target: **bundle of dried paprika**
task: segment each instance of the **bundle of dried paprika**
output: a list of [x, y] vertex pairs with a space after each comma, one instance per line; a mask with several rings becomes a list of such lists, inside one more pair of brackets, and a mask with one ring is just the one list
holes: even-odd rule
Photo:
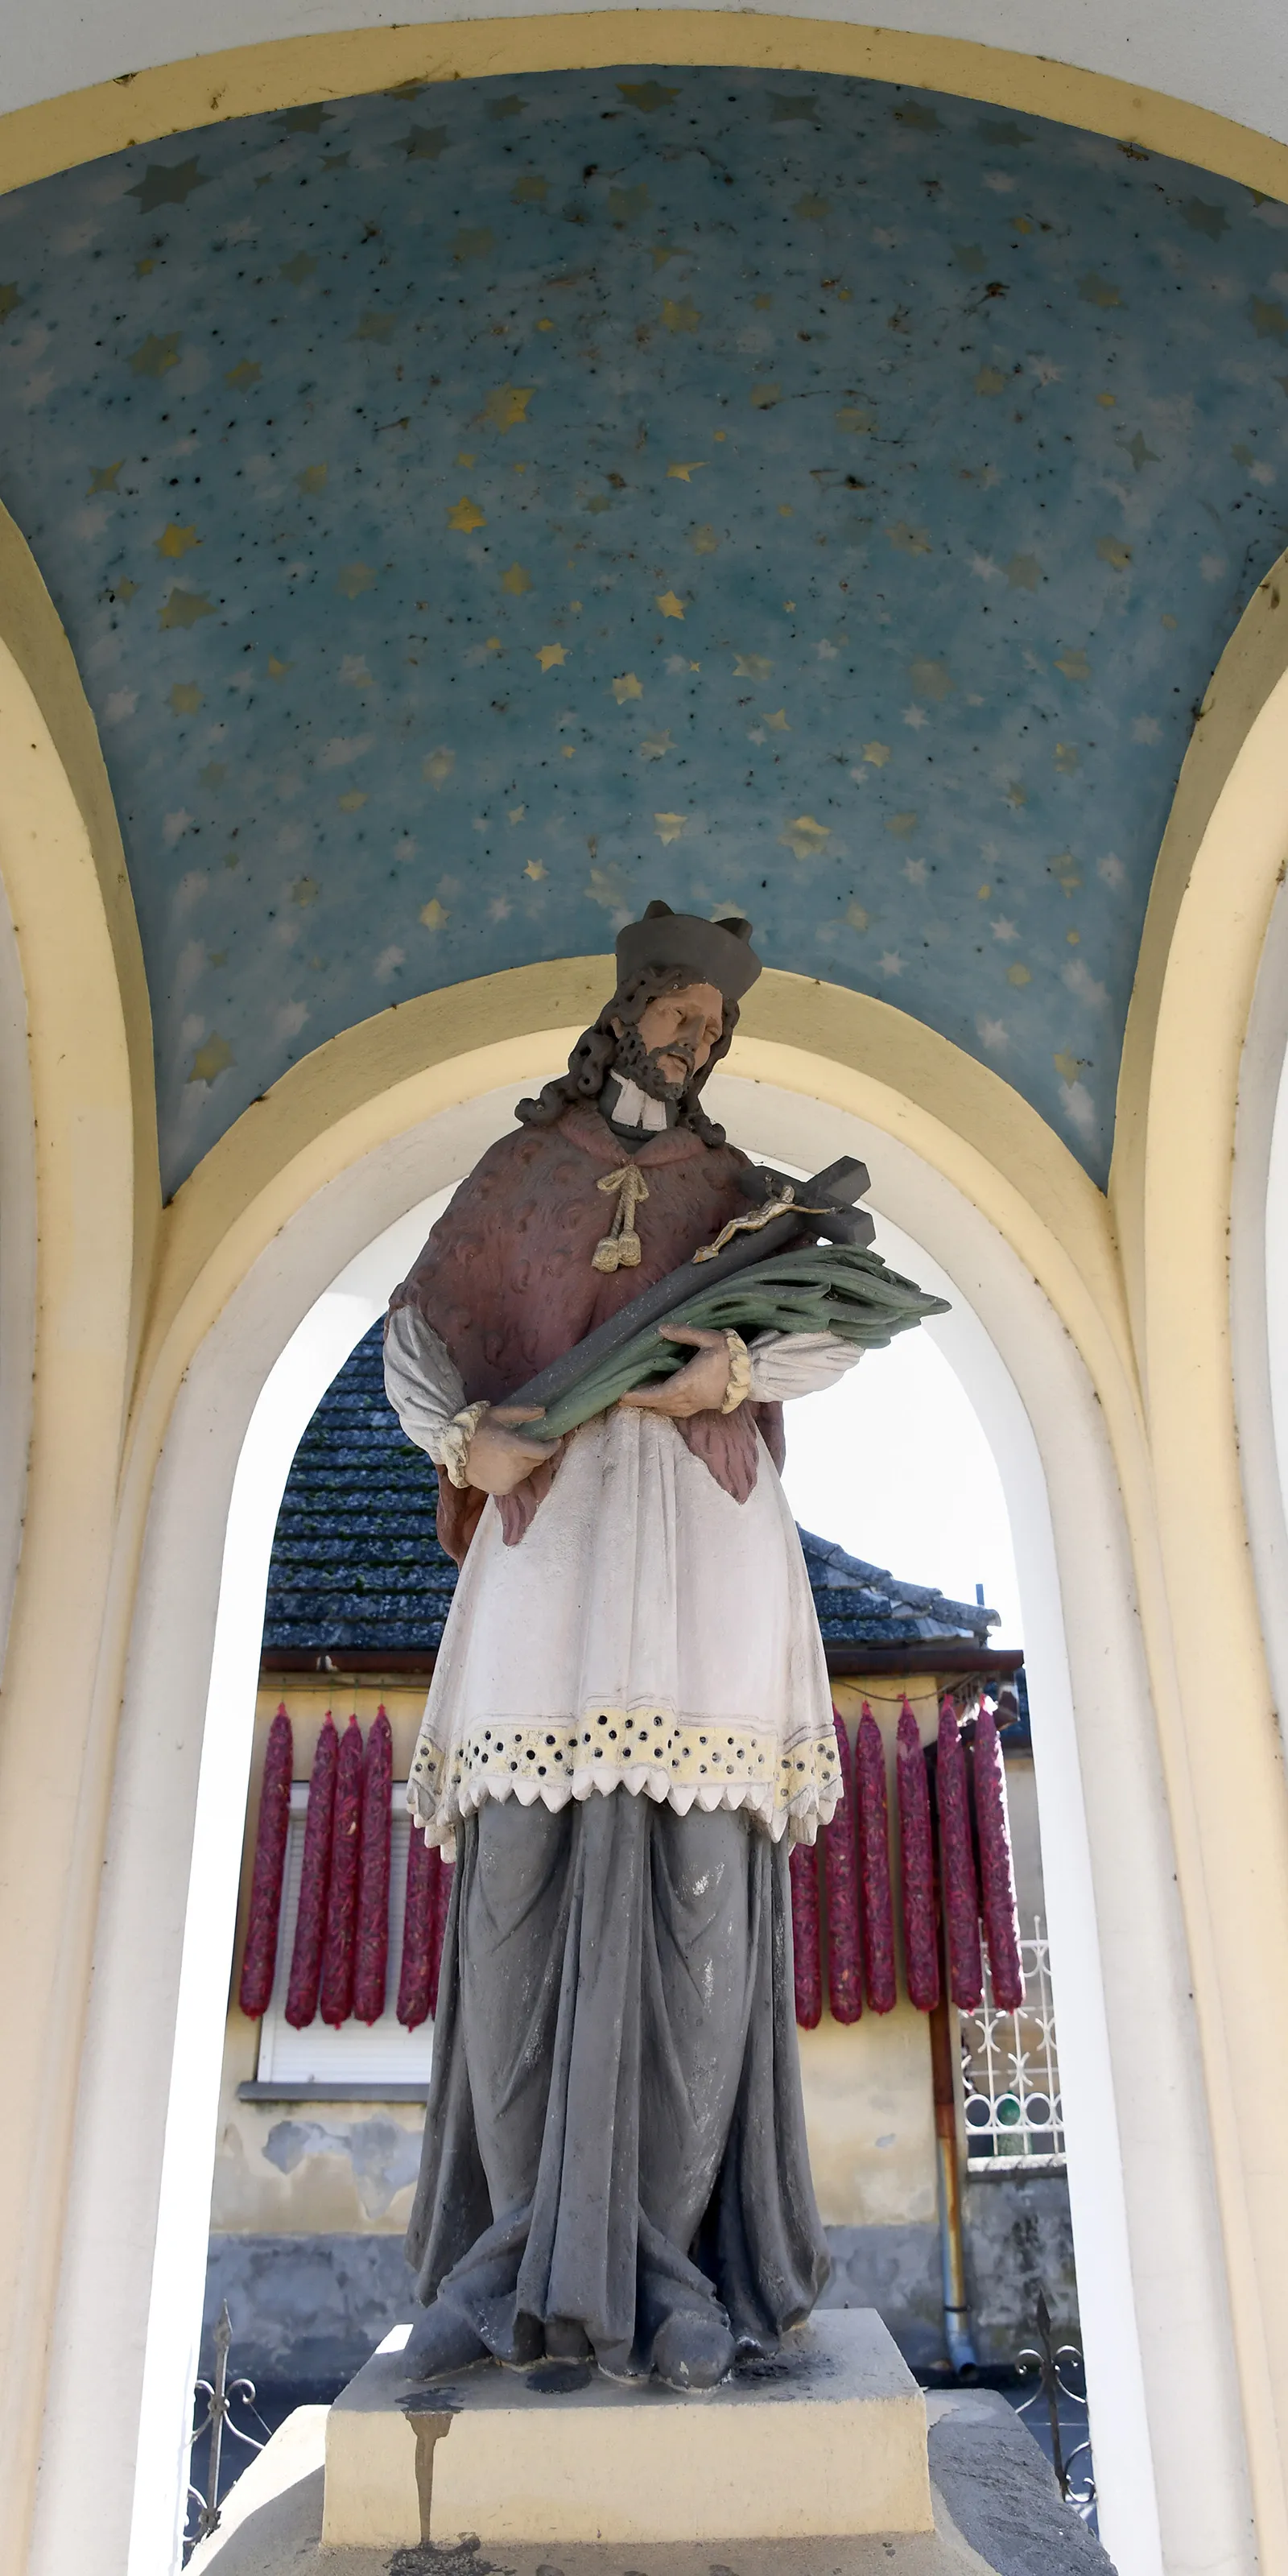
[[906, 1980], [910, 1999], [919, 2010], [932, 2011], [938, 2002], [940, 1987], [936, 1927], [933, 1848], [926, 1767], [916, 1717], [905, 1696], [898, 1724], [897, 1770], [902, 1896]]
[[790, 1857], [796, 2021], [800, 2027], [811, 2029], [819, 2025], [822, 2009], [822, 1987], [818, 1853], [818, 1844], [797, 1843]]
[[381, 2017], [385, 2008], [388, 1963], [392, 1777], [392, 1731], [382, 1703], [369, 1730], [365, 1754], [362, 1794], [353, 1997], [353, 2016], [370, 2026]]
[[947, 1696], [940, 1706], [936, 1774], [940, 1852], [951, 2001], [961, 2010], [975, 2010], [982, 1997], [982, 1964], [979, 1923], [979, 1895], [975, 1866], [966, 1757], [954, 1704]]
[[868, 2004], [880, 2015], [893, 2009], [897, 1998], [885, 1754], [879, 1727], [865, 1700], [856, 1737], [855, 1762], [856, 1822], [859, 1849], [862, 1943], [865, 1962]]
[[339, 1739], [329, 1710], [316, 1745], [309, 1787], [299, 1900], [285, 2014], [287, 2022], [296, 2029], [310, 2025], [316, 2014], [326, 1932]]
[[431, 1970], [436, 1980], [437, 1955], [441, 1952], [441, 1933], [435, 1949], [435, 1921], [442, 1866], [438, 1847], [431, 1848], [417, 1823], [413, 1819], [409, 1839], [401, 1966], [397, 2011], [398, 2022], [410, 2030], [421, 2026], [435, 2006], [431, 1998]]
[[841, 1804], [822, 1834], [827, 1916], [828, 1991], [831, 2015], [838, 2023], [849, 2024], [859, 2020], [862, 2010], [862, 1958], [858, 1848], [855, 1829], [854, 1769], [847, 1732], [839, 1714], [833, 1709], [842, 1792]]
[[322, 2019], [331, 2027], [340, 2027], [352, 2012], [363, 1776], [363, 1741], [356, 1715], [351, 1716], [338, 1752], [320, 2005]]
[[1009, 2012], [1020, 2010], [1024, 1999], [1024, 1981], [1003, 1762], [994, 1713], [982, 1702], [976, 1724], [973, 1757], [974, 1792], [979, 1845], [984, 1927], [993, 1997], [996, 2007]]
[[260, 2018], [268, 2008], [274, 1982], [285, 1858], [289, 1827], [293, 1750], [292, 1728], [284, 1704], [280, 1703], [269, 1732], [261, 1791], [247, 1930], [239, 1992], [240, 2010], [250, 2018]]

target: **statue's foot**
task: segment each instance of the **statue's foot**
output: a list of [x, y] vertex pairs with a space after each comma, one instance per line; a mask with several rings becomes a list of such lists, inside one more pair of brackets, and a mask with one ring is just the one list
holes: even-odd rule
[[491, 2357], [481, 2338], [455, 2310], [434, 2303], [417, 2322], [400, 2358], [406, 2379], [418, 2383], [457, 2373]]
[[712, 2388], [726, 2377], [734, 2364], [736, 2349], [734, 2338], [720, 2316], [714, 2315], [678, 2315], [667, 2318], [659, 2329], [653, 2344], [653, 2366], [657, 2377], [667, 2386], [682, 2393]]

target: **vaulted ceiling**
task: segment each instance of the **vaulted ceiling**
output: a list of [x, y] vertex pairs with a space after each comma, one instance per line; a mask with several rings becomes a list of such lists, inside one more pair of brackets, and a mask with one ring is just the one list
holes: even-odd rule
[[32, 545], [80, 661], [119, 808], [153, 1000], [164, 1182], [172, 1190], [249, 1101], [322, 1039], [410, 994], [521, 962], [597, 949], [646, 898], [751, 914], [766, 962], [880, 995], [988, 1062], [1050, 1120], [1098, 1181], [1107, 1173], [1119, 1050], [1153, 864], [1198, 702], [1246, 597], [1288, 540], [1288, 206], [1136, 148], [949, 97], [842, 78], [649, 68], [454, 83], [251, 118], [96, 162], [0, 200], [0, 493]]

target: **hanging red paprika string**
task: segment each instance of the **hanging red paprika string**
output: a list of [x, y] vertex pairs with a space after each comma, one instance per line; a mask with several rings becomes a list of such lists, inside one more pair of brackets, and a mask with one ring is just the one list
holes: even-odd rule
[[430, 2014], [436, 2018], [438, 2013], [440, 1978], [444, 1939], [455, 1872], [455, 1864], [444, 1859], [439, 1853], [440, 1864], [435, 1892], [435, 1905], [430, 1963], [429, 2006]]
[[368, 1732], [363, 1773], [353, 1996], [354, 2018], [371, 2026], [385, 2011], [388, 1963], [392, 1776], [392, 1732], [382, 1703]]
[[790, 1859], [796, 2021], [805, 2029], [816, 2028], [821, 2020], [822, 2003], [821, 1936], [817, 1844], [798, 1843], [792, 1848]]
[[869, 2007], [880, 2015], [893, 2010], [897, 1997], [885, 1754], [881, 1733], [868, 1703], [864, 1701], [855, 1746], [855, 1820], [858, 1845], [863, 1954]]
[[312, 2023], [317, 2009], [326, 1927], [339, 1739], [329, 1710], [316, 1745], [309, 1786], [299, 1897], [285, 2016], [291, 2027], [302, 2028]]
[[897, 1774], [905, 1967], [909, 1998], [919, 2010], [931, 2011], [938, 2002], [940, 1986], [936, 1929], [933, 1851], [926, 1766], [916, 1718], [905, 1696], [898, 1724]]
[[939, 1725], [936, 1778], [942, 1882], [951, 2001], [961, 2010], [975, 2010], [982, 1997], [982, 1964], [979, 1925], [979, 1897], [974, 1857], [966, 1759], [954, 1703], [946, 1696], [942, 1703]]
[[848, 1737], [841, 1716], [834, 1710], [834, 1723], [843, 1796], [835, 1815], [822, 1832], [827, 1915], [828, 1993], [832, 2017], [843, 2025], [858, 2021], [862, 2011], [862, 1965], [858, 1851], [854, 1822], [854, 1769]]
[[397, 2012], [398, 2021], [409, 2030], [420, 2027], [432, 2011], [430, 1988], [437, 1900], [442, 1860], [438, 1848], [430, 1848], [418, 1824], [412, 1819], [409, 1840], [401, 1965]]
[[331, 1852], [331, 1865], [321, 1983], [320, 2010], [324, 2023], [339, 2028], [352, 2012], [363, 1774], [363, 1740], [356, 1716], [352, 1714], [339, 1746]]
[[293, 1749], [291, 1722], [281, 1702], [268, 1735], [259, 1808], [248, 1921], [239, 1992], [240, 2010], [250, 2018], [260, 2018], [267, 2009], [274, 1984], [285, 1858], [289, 1828]]
[[1024, 2001], [1024, 1982], [1003, 1760], [993, 1711], [981, 1703], [975, 1730], [973, 1768], [982, 1891], [982, 1910], [994, 2004], [1003, 2011], [1016, 2012]]

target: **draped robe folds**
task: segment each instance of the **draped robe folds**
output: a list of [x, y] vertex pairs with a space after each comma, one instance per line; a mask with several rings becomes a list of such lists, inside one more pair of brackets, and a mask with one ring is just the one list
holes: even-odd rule
[[[809, 2175], [792, 2004], [791, 1915], [783, 1816], [769, 1833], [751, 1809], [618, 1793], [522, 1804], [495, 1786], [452, 1814], [457, 1850], [420, 2179], [406, 2247], [417, 2294], [510, 2364], [590, 2355], [616, 2376], [647, 2375], [658, 2335], [725, 2324], [741, 2350], [765, 2352], [813, 2307], [829, 2268]], [[523, 1128], [493, 1146], [457, 1194], [392, 1306], [413, 1306], [456, 1363], [469, 1402], [503, 1399], [747, 1209], [746, 1158], [677, 1127], [628, 1152], [596, 1111], [573, 1107], [551, 1129]], [[781, 1407], [751, 1403], [673, 1423], [625, 1412], [581, 1431], [567, 1495], [596, 1478], [597, 1440], [624, 1438], [692, 1494], [706, 1484], [729, 1551], [766, 1467], [775, 1510], [755, 1524], [781, 1556], [799, 1548], [770, 1460], [782, 1462]], [[576, 1589], [587, 1577], [556, 1494], [567, 1443], [482, 1521], [488, 1498], [440, 1479], [439, 1536], [459, 1564], [474, 1546], [445, 1634], [436, 1685], [449, 1684], [453, 1627], [479, 1619], [500, 1633], [531, 1592], [520, 1578], [539, 1526], [551, 1580]], [[639, 1267], [605, 1274], [591, 1267], [614, 1204], [596, 1182], [630, 1158], [645, 1178]], [[813, 1631], [795, 1663], [814, 1697], [827, 1682], [806, 1585], [803, 1602]], [[736, 1580], [755, 1594], [755, 1555]], [[654, 1583], [674, 1626], [679, 1601]]]

